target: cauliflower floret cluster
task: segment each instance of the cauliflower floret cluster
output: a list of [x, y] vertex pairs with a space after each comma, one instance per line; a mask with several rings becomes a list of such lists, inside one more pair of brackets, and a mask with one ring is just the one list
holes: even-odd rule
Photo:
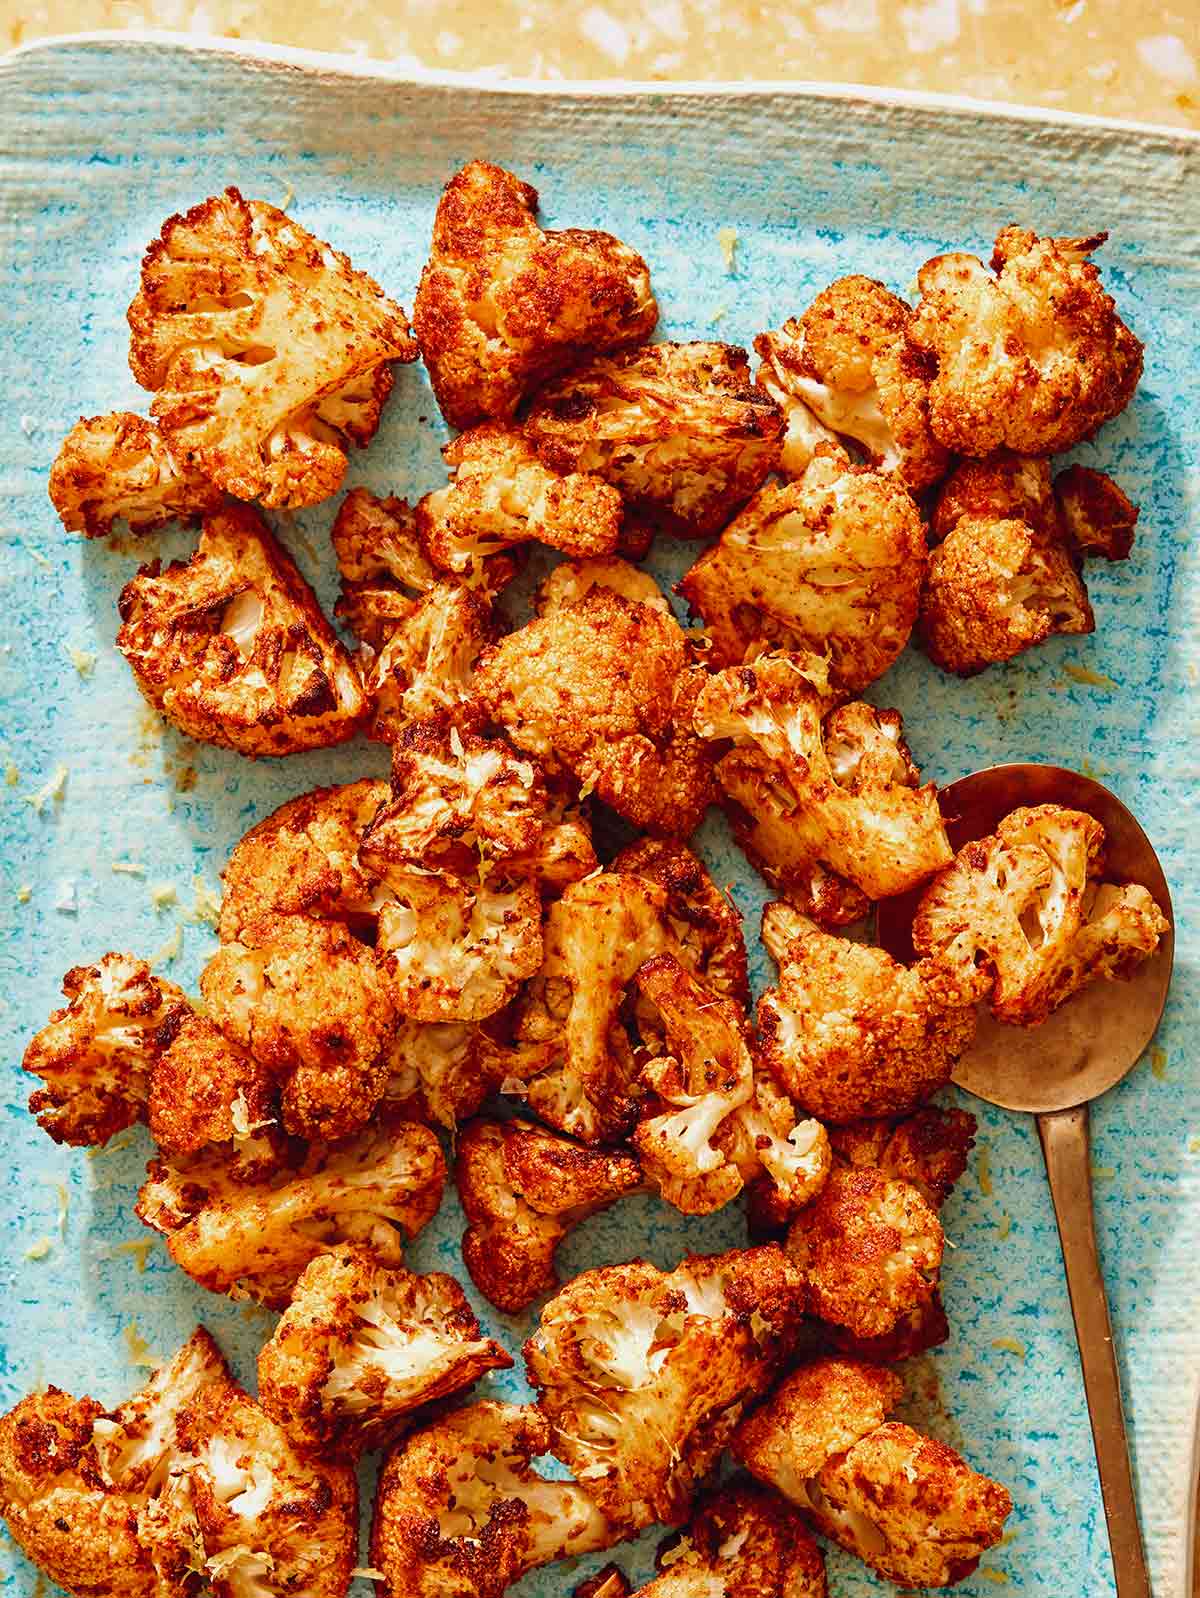
[[199, 985], [211, 1018], [227, 1037], [244, 1049], [282, 1084], [282, 1123], [288, 1132], [301, 1137], [330, 1139], [348, 1136], [365, 1125], [382, 1097], [388, 1074], [385, 1054], [398, 1020], [388, 978], [373, 952], [340, 923], [296, 915], [266, 915], [243, 926], [236, 941], [225, 942], [204, 968]]
[[391, 384], [390, 361], [413, 362], [418, 354], [402, 309], [345, 257], [268, 203], [246, 200], [232, 187], [183, 214], [169, 218], [143, 258], [140, 290], [129, 308], [131, 370], [136, 380], [156, 394], [151, 411], [174, 458], [239, 498], [287, 508], [314, 504], [337, 491], [346, 468], [345, 442], [366, 443], [374, 433]]
[[542, 464], [521, 429], [486, 423], [458, 436], [443, 448], [443, 457], [451, 470], [450, 484], [425, 496], [416, 507], [416, 522], [424, 551], [439, 570], [465, 578], [491, 555], [535, 539], [575, 558], [609, 556], [620, 543], [623, 504], [619, 492], [595, 474], [579, 472], [556, 473]]
[[897, 477], [915, 492], [944, 476], [951, 458], [930, 430], [928, 391], [933, 364], [907, 338], [912, 309], [881, 283], [859, 274], [840, 278], [821, 292], [801, 317], [788, 320], [778, 332], [762, 333], [753, 344], [763, 361], [756, 378], [760, 386], [781, 405], [788, 422], [780, 465], [789, 476], [801, 475], [823, 433], [850, 441], [862, 451], [870, 465]]
[[552, 1426], [537, 1408], [483, 1401], [456, 1411], [412, 1434], [389, 1454], [379, 1480], [372, 1528], [371, 1557], [396, 1598], [498, 1598], [528, 1571], [554, 1561], [604, 1549], [620, 1538], [578, 1483], [548, 1479], [535, 1472], [532, 1461], [550, 1450]]
[[1142, 373], [1143, 347], [1121, 320], [1089, 257], [1107, 239], [1105, 232], [1083, 239], [1041, 239], [1030, 230], [1009, 226], [997, 234], [990, 272], [978, 258], [965, 253], [944, 254], [924, 263], [918, 274], [920, 297], [907, 332], [912, 342], [933, 359], [936, 369], [929, 390], [929, 421], [936, 439], [955, 453], [982, 457], [1003, 446], [1031, 455], [1048, 455], [1067, 450], [1125, 409]]
[[792, 482], [767, 484], [686, 574], [679, 585], [690, 606], [704, 618], [714, 663], [730, 667], [774, 648], [809, 654], [826, 665], [830, 689], [847, 697], [882, 675], [904, 649], [915, 623], [926, 564], [925, 532], [914, 502], [901, 485], [871, 468], [851, 466], [839, 446], [822, 446], [802, 475]]
[[253, 1136], [253, 1132], [277, 1124], [280, 1115], [278, 1083], [269, 1069], [223, 1035], [211, 1020], [182, 1005], [169, 1015], [156, 1035], [161, 1051], [150, 1072], [147, 1119], [151, 1135], [161, 1152], [169, 1156], [193, 1154], [208, 1145]]
[[590, 356], [641, 342], [651, 334], [659, 317], [647, 265], [638, 252], [606, 232], [580, 230], [542, 231], [537, 222], [538, 195], [534, 188], [499, 166], [476, 160], [468, 163], [447, 182], [436, 211], [429, 259], [424, 269], [414, 304], [414, 328], [442, 415], [453, 428], [464, 429], [486, 420], [508, 421], [530, 390]]
[[654, 833], [685, 837], [696, 827], [712, 796], [712, 756], [692, 729], [692, 709], [704, 672], [691, 665], [686, 637], [674, 619], [657, 606], [625, 599], [607, 587], [597, 587], [574, 603], [541, 616], [505, 638], [484, 656], [476, 675], [476, 690], [489, 711], [517, 747], [537, 757], [549, 770], [562, 769], [636, 825]]
[[670, 603], [653, 576], [618, 555], [560, 562], [539, 586], [534, 597], [537, 616], [547, 616], [571, 606], [596, 589], [608, 589], [629, 602], [644, 604], [671, 615]]
[[188, 736], [253, 756], [283, 755], [343, 742], [356, 732], [367, 708], [354, 666], [292, 559], [250, 507], [231, 507], [206, 517], [198, 548], [188, 562], [148, 563], [123, 590], [118, 604], [122, 622], [116, 642], [129, 663], [138, 687], [149, 703]]
[[1037, 1026], [1070, 997], [1093, 980], [1128, 980], [1171, 929], [1149, 890], [1136, 882], [1118, 886], [1104, 882], [1104, 827], [1090, 815], [1050, 804], [1014, 810], [1000, 822], [994, 834], [967, 843], [930, 885], [919, 903], [913, 926], [913, 943], [918, 955], [940, 957], [975, 998], [988, 997], [993, 1014], [1003, 1023]]
[[68, 433], [51, 468], [48, 483], [49, 496], [66, 529], [93, 538], [109, 535], [116, 520], [123, 520], [132, 533], [145, 533], [175, 520], [189, 521], [220, 508], [223, 492], [203, 474], [176, 461], [158, 428], [145, 418], [127, 411], [81, 419]]
[[907, 970], [881, 949], [827, 934], [786, 905], [774, 904], [764, 910], [762, 938], [780, 967], [779, 986], [767, 989], [758, 1003], [758, 1023], [763, 1060], [792, 1099], [823, 1121], [834, 1123], [908, 1113], [948, 1082], [958, 1057], [969, 1047], [975, 1033], [974, 986], [964, 987], [957, 971], [949, 962], [931, 957]]
[[869, 1166], [881, 1170], [887, 1178], [912, 1184], [930, 1205], [940, 1209], [964, 1172], [977, 1128], [976, 1116], [962, 1109], [928, 1106], [899, 1119], [872, 1119], [852, 1122], [831, 1129], [830, 1137], [835, 1159], [852, 1166]]
[[459, 1142], [455, 1170], [458, 1193], [468, 1224], [462, 1243], [463, 1261], [480, 1291], [504, 1313], [517, 1314], [560, 1285], [553, 1261], [558, 1246], [575, 1225], [626, 1195], [645, 1188], [639, 1161], [626, 1151], [589, 1148], [521, 1119], [498, 1121], [485, 1118], [468, 1123]]
[[445, 1162], [435, 1135], [423, 1126], [380, 1113], [367, 1130], [330, 1148], [315, 1144], [306, 1150], [267, 1132], [180, 1159], [152, 1161], [135, 1207], [140, 1220], [166, 1238], [168, 1251], [178, 1266], [208, 1291], [253, 1298], [273, 1308], [285, 1309], [296, 1281], [312, 1259], [339, 1243], [360, 1243], [385, 1267], [401, 1265], [401, 1236], [414, 1237], [436, 1214], [446, 1180]]
[[261, 1405], [303, 1452], [352, 1457], [385, 1446], [418, 1406], [470, 1387], [482, 1374], [514, 1363], [496, 1342], [484, 1337], [458, 1283], [446, 1275], [382, 1269], [367, 1249], [346, 1247], [315, 1257], [295, 1285], [289, 1306], [257, 1360]]
[[790, 1347], [803, 1302], [802, 1282], [779, 1249], [773, 1246], [707, 1257], [691, 1256], [669, 1274], [641, 1262], [583, 1271], [544, 1307], [538, 1329], [524, 1347], [528, 1374], [553, 1429], [552, 1446], [609, 1521], [626, 1536], [655, 1520], [678, 1525], [686, 1519], [698, 1483], [714, 1464], [747, 1406], [768, 1389]]
[[405, 1119], [413, 1119], [455, 1133], [459, 1123], [477, 1114], [487, 1097], [507, 1083], [518, 1089], [527, 1076], [544, 1068], [550, 1055], [546, 1046], [518, 1043], [511, 1040], [512, 1008], [480, 1022], [420, 1022], [403, 1016], [390, 1046], [384, 1101]]
[[525, 429], [543, 463], [557, 471], [596, 473], [617, 488], [633, 516], [678, 537], [709, 537], [758, 489], [778, 461], [784, 415], [773, 400], [750, 382], [748, 353], [737, 346], [703, 342], [664, 342], [596, 360], [544, 389], [535, 399]]
[[709, 678], [696, 701], [696, 731], [709, 740], [733, 739], [734, 748], [719, 759], [715, 770], [736, 839], [758, 870], [796, 906], [824, 926], [838, 926], [862, 917], [873, 900], [909, 891], [952, 858], [932, 783], [922, 788], [903, 737], [899, 714], [855, 702], [826, 714], [826, 703], [806, 673], [806, 662], [787, 656], [767, 656], [750, 667], [728, 668]]

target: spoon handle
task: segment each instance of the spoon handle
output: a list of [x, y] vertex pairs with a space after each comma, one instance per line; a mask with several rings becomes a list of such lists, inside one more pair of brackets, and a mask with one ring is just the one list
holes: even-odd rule
[[1038, 1116], [1038, 1125], [1062, 1248], [1095, 1447], [1118, 1598], [1153, 1598], [1139, 1524], [1122, 1404], [1118, 1368], [1097, 1246], [1093, 1211], [1088, 1107], [1084, 1105]]

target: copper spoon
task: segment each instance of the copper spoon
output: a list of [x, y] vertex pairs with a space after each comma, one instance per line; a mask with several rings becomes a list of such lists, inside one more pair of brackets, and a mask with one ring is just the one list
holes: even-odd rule
[[[1152, 1598], [1130, 1464], [1117, 1362], [1094, 1228], [1088, 1105], [1130, 1072], [1153, 1037], [1163, 1010], [1172, 971], [1174, 939], [1171, 931], [1129, 982], [1096, 982], [1069, 1001], [1038, 1028], [1025, 1031], [996, 1022], [982, 1006], [976, 1042], [959, 1061], [953, 1081], [977, 1097], [1005, 1109], [1035, 1113], [1062, 1246], [1119, 1598]], [[1172, 920], [1169, 888], [1154, 850], [1131, 812], [1097, 781], [1061, 767], [1013, 763], [976, 772], [941, 791], [939, 801], [953, 848], [992, 832], [1004, 815], [1018, 806], [1054, 803], [1091, 813], [1106, 828], [1108, 879], [1142, 883]], [[914, 958], [910, 931], [919, 893], [881, 902], [877, 907], [877, 942], [906, 964]]]

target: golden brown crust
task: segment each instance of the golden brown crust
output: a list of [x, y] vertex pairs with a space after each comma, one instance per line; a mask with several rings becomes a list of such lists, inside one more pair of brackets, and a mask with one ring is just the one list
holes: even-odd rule
[[162, 1050], [151, 1071], [148, 1104], [148, 1121], [152, 1139], [167, 1156], [192, 1154], [210, 1143], [224, 1143], [275, 1122], [279, 1115], [278, 1091], [270, 1072], [245, 1051], [230, 1043], [210, 1020], [182, 1007], [173, 1013], [160, 1028], [159, 1039]]
[[1112, 479], [1104, 473], [1076, 464], [1055, 475], [1054, 494], [1061, 511], [1068, 542], [1078, 557], [1101, 556], [1111, 561], [1127, 559], [1132, 551], [1139, 510]]
[[[661, 1545], [656, 1560], [660, 1574], [638, 1590], [634, 1598], [745, 1598], [827, 1598], [824, 1556], [799, 1515], [778, 1496], [751, 1483], [738, 1481], [712, 1489], [701, 1497], [685, 1532]], [[595, 1598], [607, 1598], [602, 1590]]]
[[852, 1358], [827, 1357], [813, 1360], [786, 1377], [757, 1410], [740, 1424], [731, 1442], [731, 1453], [756, 1477], [795, 1502], [801, 1485], [817, 1473], [829, 1457], [841, 1453], [881, 1425], [902, 1400], [905, 1384], [896, 1372]]
[[835, 1157], [848, 1165], [877, 1167], [888, 1177], [912, 1184], [931, 1205], [940, 1209], [965, 1171], [978, 1123], [972, 1113], [957, 1107], [928, 1106], [900, 1119], [869, 1119], [851, 1122], [831, 1130], [830, 1135]]
[[489, 419], [509, 421], [525, 395], [541, 383], [595, 354], [641, 342], [653, 331], [658, 313], [644, 259], [608, 233], [581, 230], [543, 231], [536, 222], [537, 191], [503, 168], [475, 159], [448, 181], [437, 207], [430, 253], [414, 302], [414, 328], [442, 415], [459, 430]]
[[146, 533], [175, 520], [190, 522], [221, 507], [224, 493], [201, 473], [176, 462], [158, 428], [150, 421], [129, 411], [80, 419], [64, 440], [49, 473], [48, 494], [65, 528], [92, 538], [109, 535], [116, 520], [123, 520], [132, 533]]

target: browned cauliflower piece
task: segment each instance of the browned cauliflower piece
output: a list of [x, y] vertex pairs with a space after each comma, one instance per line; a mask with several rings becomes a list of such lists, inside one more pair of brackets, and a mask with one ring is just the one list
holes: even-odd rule
[[199, 985], [210, 1015], [218, 1027], [282, 1083], [282, 1121], [286, 1131], [300, 1137], [332, 1139], [347, 1136], [365, 1125], [383, 1094], [387, 1078], [386, 1051], [398, 1021], [387, 974], [372, 951], [340, 923], [295, 915], [267, 915], [242, 927], [238, 940], [223, 944], [204, 968]]
[[513, 1361], [495, 1341], [484, 1337], [459, 1285], [448, 1275], [382, 1269], [368, 1250], [348, 1246], [314, 1258], [295, 1285], [289, 1307], [257, 1357], [260, 1403], [302, 1452], [353, 1458], [388, 1444], [418, 1406], [471, 1386], [485, 1371], [510, 1367]]
[[79, 1147], [104, 1144], [119, 1132], [145, 1118], [152, 1071], [165, 1046], [159, 1032], [171, 1016], [190, 1010], [185, 994], [173, 984], [153, 975], [148, 964], [130, 955], [110, 951], [94, 965], [73, 967], [61, 982], [68, 1006], [53, 1011], [46, 1025], [32, 1038], [23, 1055], [23, 1068], [44, 1083], [30, 1097], [29, 1110], [55, 1142]]
[[277, 1123], [279, 1116], [278, 1089], [271, 1072], [245, 1051], [231, 1043], [208, 1018], [182, 1006], [172, 1011], [158, 1031], [160, 1051], [150, 1073], [147, 1118], [151, 1134], [160, 1151], [168, 1156], [192, 1154], [211, 1143], [223, 1143], [252, 1136], [255, 1131]]
[[1132, 551], [1139, 510], [1107, 474], [1079, 465], [1072, 465], [1054, 477], [1054, 495], [1061, 513], [1068, 543], [1077, 557], [1098, 556], [1114, 561], [1127, 559]]
[[537, 1408], [482, 1401], [444, 1416], [399, 1443], [388, 1456], [378, 1484], [371, 1535], [371, 1563], [384, 1574], [379, 1598], [496, 1598], [532, 1568], [609, 1547], [620, 1538], [576, 1482], [546, 1479], [533, 1470], [533, 1460], [549, 1451], [553, 1429]]
[[798, 1215], [788, 1231], [787, 1252], [806, 1282], [810, 1312], [863, 1338], [889, 1334], [901, 1318], [928, 1302], [936, 1291], [945, 1238], [936, 1213], [910, 1184], [889, 1179], [878, 1169], [834, 1166], [815, 1201]]
[[907, 969], [883, 950], [826, 933], [785, 905], [768, 905], [763, 916], [763, 939], [780, 968], [778, 986], [766, 989], [758, 1004], [758, 1026], [763, 1060], [790, 1097], [824, 1122], [836, 1123], [910, 1112], [949, 1081], [955, 1062], [974, 1040], [975, 1026], [973, 987], [965, 988], [949, 961], [930, 957]]
[[963, 1109], [928, 1106], [900, 1119], [867, 1119], [832, 1128], [830, 1137], [835, 1159], [851, 1166], [874, 1166], [891, 1179], [907, 1182], [916, 1188], [930, 1205], [940, 1209], [964, 1172], [977, 1130], [976, 1116]]
[[929, 383], [933, 364], [907, 340], [912, 309], [882, 283], [858, 274], [840, 278], [823, 290], [799, 318], [789, 319], [778, 332], [760, 333], [753, 346], [764, 362], [757, 373], [758, 384], [782, 406], [787, 422], [781, 464], [788, 476], [799, 476], [808, 465], [820, 429], [853, 442], [873, 467], [897, 476], [914, 492], [941, 479], [950, 466], [949, 452], [932, 436], [929, 417]]
[[785, 1378], [758, 1409], [739, 1425], [730, 1444], [734, 1457], [759, 1480], [770, 1485], [791, 1502], [805, 1505], [808, 1485], [829, 1458], [843, 1453], [882, 1425], [904, 1397], [904, 1382], [898, 1373], [861, 1360], [825, 1356], [806, 1363]]
[[508, 421], [531, 389], [594, 354], [642, 342], [653, 331], [658, 315], [647, 264], [637, 252], [608, 233], [576, 229], [544, 232], [537, 222], [538, 194], [534, 188], [499, 166], [473, 159], [449, 180], [438, 203], [429, 259], [423, 271], [414, 306], [414, 328], [441, 412], [451, 427], [462, 429], [487, 420]]
[[189, 521], [221, 507], [224, 493], [203, 474], [176, 461], [158, 428], [151, 421], [128, 411], [80, 419], [66, 437], [51, 468], [48, 483], [49, 496], [65, 528], [92, 538], [109, 535], [116, 520], [123, 520], [132, 533], [145, 533], [175, 520]]
[[53, 1385], [26, 1397], [0, 1419], [0, 1506], [11, 1535], [29, 1558], [59, 1587], [78, 1598], [162, 1598], [183, 1597], [195, 1583], [159, 1563], [147, 1524], [151, 1505], [183, 1458], [176, 1432], [178, 1418], [206, 1386], [231, 1385], [226, 1363], [208, 1333], [199, 1329], [169, 1362], [155, 1370], [143, 1388], [111, 1412], [93, 1398], [77, 1399]]
[[443, 1127], [453, 1135], [459, 1123], [476, 1114], [486, 1098], [507, 1083], [519, 1085], [528, 1075], [544, 1067], [549, 1056], [544, 1045], [513, 1043], [509, 1037], [511, 1011], [504, 1011], [482, 1022], [420, 1022], [404, 1016], [396, 1032], [388, 1053], [389, 1077], [383, 1100], [405, 1118]]
[[657, 607], [626, 599], [602, 586], [572, 604], [538, 618], [502, 640], [481, 659], [475, 686], [486, 707], [519, 748], [537, 757], [549, 770], [564, 769], [635, 825], [653, 833], [685, 837], [695, 829], [713, 795], [712, 756], [692, 730], [692, 707], [704, 672], [690, 664], [686, 638], [676, 621]]
[[[660, 1548], [656, 1561], [661, 1573], [634, 1593], [632, 1598], [827, 1598], [824, 1556], [799, 1515], [774, 1493], [741, 1481], [720, 1486], [703, 1495], [683, 1536], [672, 1538]], [[622, 1589], [614, 1588], [609, 1595], [602, 1588], [593, 1598], [621, 1598]]]
[[442, 714], [466, 727], [482, 716], [473, 691], [474, 662], [497, 633], [490, 597], [512, 577], [515, 568], [505, 555], [490, 557], [463, 582], [437, 573], [420, 550], [413, 511], [404, 500], [377, 498], [364, 489], [354, 489], [345, 497], [331, 532], [342, 578], [342, 594], [335, 608], [360, 641], [355, 661], [369, 705], [368, 736], [389, 743], [410, 723]]
[[1042, 239], [1030, 230], [1009, 225], [997, 235], [990, 272], [978, 258], [962, 252], [939, 256], [923, 264], [917, 277], [921, 295], [907, 331], [911, 341], [934, 360], [936, 369], [929, 391], [929, 421], [935, 437], [949, 449], [964, 455], [985, 456], [1002, 446], [1040, 457], [1069, 449], [1126, 407], [1142, 373], [1143, 347], [1117, 314], [1113, 299], [1101, 288], [1098, 270], [1087, 258], [1108, 238], [1106, 232], [1080, 239]]
[[903, 736], [900, 714], [855, 702], [826, 714], [826, 704], [805, 673], [805, 663], [788, 656], [768, 656], [749, 667], [728, 668], [709, 678], [698, 698], [693, 723], [703, 738], [734, 741], [734, 748], [717, 762], [716, 772], [735, 837], [754, 865], [789, 901], [825, 927], [845, 924], [865, 916], [870, 901], [912, 890], [952, 858], [933, 783], [922, 787]]
[[647, 605], [671, 615], [670, 602], [651, 574], [614, 555], [559, 563], [539, 586], [535, 595], [535, 606], [538, 616], [547, 616], [571, 606], [596, 589], [609, 589], [629, 602]]
[[1039, 545], [1067, 545], [1068, 538], [1048, 461], [1004, 449], [984, 459], [961, 461], [938, 489], [930, 524], [931, 542], [943, 541], [965, 517], [986, 522], [1015, 521], [1025, 524]]
[[921, 517], [903, 486], [871, 468], [851, 466], [841, 448], [824, 446], [796, 481], [767, 484], [684, 576], [678, 587], [692, 608], [704, 618], [714, 665], [733, 666], [773, 648], [807, 653], [826, 663], [830, 689], [844, 697], [856, 693], [883, 674], [904, 649], [913, 627], [926, 566], [926, 539]]
[[498, 1121], [484, 1118], [468, 1123], [459, 1142], [454, 1176], [468, 1225], [462, 1243], [463, 1260], [479, 1291], [503, 1312], [517, 1315], [560, 1284], [553, 1260], [558, 1246], [575, 1225], [626, 1195], [646, 1187], [637, 1158], [627, 1152], [589, 1148], [520, 1119]]
[[332, 1147], [290, 1145], [276, 1135], [249, 1136], [223, 1148], [202, 1150], [188, 1158], [152, 1162], [135, 1208], [142, 1222], [165, 1236], [172, 1259], [190, 1276], [210, 1291], [255, 1299], [274, 1308], [285, 1309], [295, 1283], [310, 1261], [338, 1243], [355, 1242], [367, 1247], [382, 1266], [401, 1265], [401, 1234], [412, 1237], [437, 1213], [446, 1179], [445, 1163], [435, 1135], [426, 1127], [380, 1114], [369, 1129]]
[[771, 1246], [705, 1257], [691, 1255], [669, 1274], [641, 1261], [582, 1272], [543, 1308], [539, 1328], [524, 1346], [528, 1374], [553, 1429], [552, 1446], [611, 1523], [627, 1535], [656, 1520], [678, 1525], [686, 1519], [696, 1487], [715, 1463], [747, 1406], [768, 1390], [789, 1350], [803, 1302], [803, 1283], [778, 1247]]
[[750, 382], [748, 352], [736, 346], [705, 342], [666, 342], [595, 360], [540, 391], [533, 404], [525, 429], [542, 461], [554, 471], [596, 473], [617, 488], [634, 518], [678, 537], [707, 537], [718, 531], [763, 482], [778, 462], [784, 419], [776, 402]]
[[489, 556], [535, 539], [574, 558], [608, 556], [619, 546], [623, 508], [620, 493], [597, 475], [579, 472], [555, 473], [542, 464], [521, 429], [489, 422], [460, 435], [443, 447], [442, 455], [451, 471], [451, 483], [426, 495], [416, 507], [416, 523], [424, 552], [437, 569], [462, 577], [471, 574]]
[[149, 562], [124, 588], [118, 601], [122, 624], [115, 641], [131, 666], [137, 686], [149, 703], [188, 736], [252, 756], [283, 755], [343, 742], [356, 733], [367, 707], [354, 666], [293, 560], [250, 507], [231, 507], [206, 518], [198, 548], [188, 562]]
[[364, 779], [352, 783], [313, 790], [285, 803], [247, 832], [235, 847], [222, 873], [223, 892], [218, 931], [222, 943], [236, 941], [244, 927], [266, 915], [307, 916], [344, 922], [351, 927], [369, 931], [374, 925], [379, 899], [379, 880], [366, 871], [357, 856], [362, 834], [389, 795], [388, 783], [375, 779]]
[[644, 877], [605, 872], [571, 885], [546, 913], [545, 958], [520, 1005], [517, 1035], [525, 1043], [550, 1045], [546, 1068], [531, 1078], [526, 1089], [530, 1109], [550, 1124], [589, 1143], [619, 1141], [631, 1127], [634, 1116], [638, 1062], [620, 1011], [639, 966], [669, 946], [667, 891]]
[[756, 1077], [744, 1010], [698, 982], [673, 954], [662, 954], [645, 963], [636, 974], [639, 990], [661, 1016], [667, 1053], [644, 1064], [641, 1078], [652, 1094], [643, 1104], [633, 1140], [647, 1174], [666, 1200], [684, 1213], [708, 1214], [731, 1201], [749, 1181], [765, 1169], [789, 1214], [813, 1199], [828, 1175], [831, 1159], [828, 1136], [818, 1121], [798, 1121], [790, 1103], [768, 1079]]
[[909, 1360], [947, 1342], [950, 1337], [950, 1328], [940, 1293], [936, 1291], [932, 1297], [900, 1318], [889, 1333], [866, 1337], [857, 1336], [844, 1327], [828, 1322], [815, 1323], [827, 1345], [844, 1355], [881, 1365], [890, 1365]]
[[1060, 1005], [1093, 980], [1128, 980], [1171, 928], [1149, 891], [1136, 882], [1118, 886], [1105, 882], [1104, 829], [1092, 816], [1057, 805], [1016, 809], [1001, 821], [995, 834], [967, 843], [926, 889], [913, 920], [913, 943], [918, 955], [942, 957], [964, 988], [978, 997], [988, 996], [994, 1016], [1005, 1023], [1028, 1026], [1040, 1024]]
[[168, 218], [142, 262], [140, 289], [129, 309], [131, 369], [136, 380], [156, 394], [151, 410], [174, 457], [241, 499], [292, 507], [314, 504], [337, 491], [346, 468], [345, 441], [366, 442], [375, 429], [391, 375], [375, 376], [386, 361], [414, 361], [418, 353], [403, 312], [372, 279], [277, 208], [260, 201], [248, 202], [232, 187], [185, 213]]

